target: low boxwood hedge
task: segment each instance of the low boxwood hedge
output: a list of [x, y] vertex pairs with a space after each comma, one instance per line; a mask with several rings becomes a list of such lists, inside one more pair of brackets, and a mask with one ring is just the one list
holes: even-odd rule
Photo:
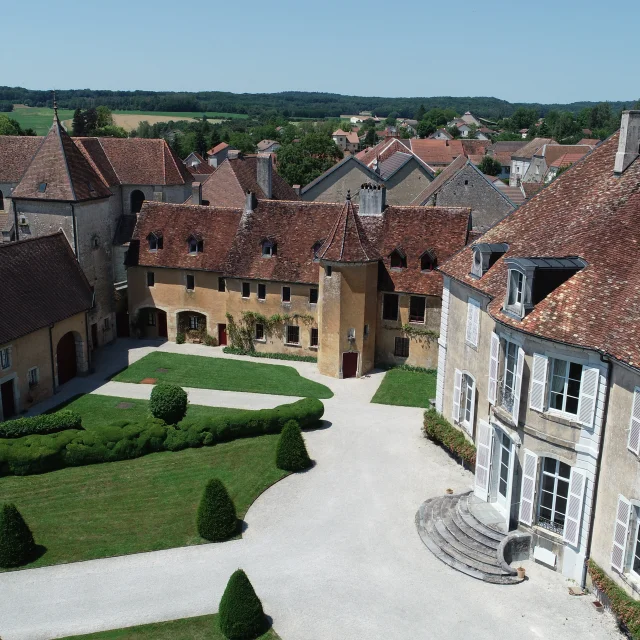
[[208, 418], [197, 420], [186, 419], [175, 425], [167, 425], [160, 420], [150, 417], [143, 422], [133, 424], [123, 420], [96, 431], [82, 431], [70, 430], [44, 435], [32, 435], [17, 439], [0, 440], [0, 475], [27, 475], [46, 472], [70, 466], [77, 466], [135, 458], [154, 452], [168, 450], [173, 451], [210, 445], [238, 438], [280, 433], [285, 424], [290, 420], [296, 420], [303, 429], [317, 426], [325, 410], [321, 400], [307, 398], [271, 409], [241, 412], [231, 417]]
[[18, 438], [29, 435], [38, 434], [49, 434], [70, 429], [82, 429], [81, 422], [81, 416], [72, 410], [64, 409], [54, 413], [5, 421], [0, 423], [0, 438]]
[[239, 355], [244, 355], [259, 358], [305, 362], [317, 363], [317, 357], [283, 353], [250, 351], [248, 350], [232, 347], [224, 347], [223, 352], [228, 354]]
[[471, 468], [475, 468], [476, 454], [476, 447], [466, 439], [463, 433], [450, 424], [435, 408], [429, 408], [424, 413], [424, 422], [423, 431], [426, 436], [440, 445], [469, 465]]

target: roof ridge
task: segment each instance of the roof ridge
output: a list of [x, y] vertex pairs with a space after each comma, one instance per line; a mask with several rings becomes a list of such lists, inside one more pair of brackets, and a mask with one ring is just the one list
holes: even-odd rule
[[[64, 144], [62, 138], [62, 134], [60, 130], [61, 126], [56, 110], [54, 117], [54, 122], [51, 128], [56, 127], [57, 132], [63, 158], [63, 162], [65, 167], [71, 191], [73, 198], [73, 200], [77, 200], [76, 191], [71, 177], [71, 173], [68, 164], [68, 160], [67, 155], [65, 151]], [[69, 137], [70, 142], [75, 146], [75, 144], [71, 138]]]

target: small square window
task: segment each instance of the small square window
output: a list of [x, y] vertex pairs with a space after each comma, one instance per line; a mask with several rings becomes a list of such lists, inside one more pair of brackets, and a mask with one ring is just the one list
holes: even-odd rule
[[309, 298], [309, 303], [312, 304], [317, 304], [318, 300], [318, 289], [316, 288], [312, 288], [310, 289]]
[[409, 338], [403, 337], [395, 337], [395, 343], [394, 356], [402, 358], [407, 358], [409, 355]]
[[250, 296], [250, 283], [246, 282], [242, 282], [242, 298], [249, 298]]
[[28, 383], [30, 387], [36, 386], [39, 382], [39, 367], [33, 367], [28, 370]]
[[300, 330], [299, 326], [292, 325], [287, 326], [286, 340], [288, 344], [296, 344], [296, 345], [300, 343]]
[[147, 287], [153, 287], [155, 283], [155, 276], [154, 272], [149, 271], [146, 275], [147, 275]]
[[332, 268], [331, 266], [327, 266], [326, 269], [326, 277], [331, 277], [332, 275]]
[[290, 303], [291, 299], [291, 291], [290, 287], [286, 286], [282, 286], [282, 302], [285, 303]]
[[223, 277], [219, 277], [218, 280], [218, 292], [225, 292], [226, 290], [226, 285], [225, 280]]
[[468, 185], [469, 181], [467, 180], [464, 181], [465, 186]]
[[318, 347], [319, 341], [319, 335], [318, 328], [315, 327], [311, 329], [310, 342], [310, 346], [313, 347]]
[[258, 340], [263, 340], [264, 338], [264, 325], [261, 323], [257, 323], [255, 326], [255, 339]]
[[187, 274], [186, 279], [186, 289], [192, 292], [195, 288], [195, 276], [192, 274]]
[[258, 283], [258, 299], [261, 300], [265, 300], [266, 298], [266, 284], [262, 283]]

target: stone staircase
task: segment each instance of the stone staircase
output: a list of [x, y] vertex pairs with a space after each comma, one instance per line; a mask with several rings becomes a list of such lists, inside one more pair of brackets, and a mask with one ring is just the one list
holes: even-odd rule
[[504, 558], [505, 548], [509, 539], [509, 535], [483, 523], [474, 516], [470, 508], [471, 492], [463, 494], [443, 496], [431, 499], [422, 504], [416, 515], [416, 525], [420, 536], [424, 543], [442, 562], [463, 573], [486, 582], [498, 584], [515, 584], [523, 581], [518, 578], [516, 569], [511, 567]]

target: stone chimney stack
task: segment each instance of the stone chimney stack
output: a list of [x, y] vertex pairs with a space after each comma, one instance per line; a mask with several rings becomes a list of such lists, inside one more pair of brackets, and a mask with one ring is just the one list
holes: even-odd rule
[[242, 154], [240, 150], [231, 149], [233, 150], [228, 150], [227, 157], [227, 159], [231, 160], [240, 159], [242, 158]]
[[619, 144], [615, 159], [614, 172], [617, 175], [621, 175], [640, 154], [640, 110], [629, 110], [622, 113]]
[[360, 216], [377, 215], [382, 215], [386, 205], [386, 190], [385, 186], [371, 183], [365, 183], [361, 185], [359, 196], [359, 210], [358, 212]]
[[265, 194], [265, 198], [270, 199], [272, 198], [272, 175], [273, 167], [272, 158], [270, 153], [259, 153], [257, 157], [257, 183]]
[[202, 184], [199, 182], [192, 182], [192, 204], [197, 205], [202, 205]]
[[252, 191], [247, 191], [246, 195], [245, 206], [245, 214], [249, 214], [255, 210], [257, 203], [257, 199], [255, 195]]

